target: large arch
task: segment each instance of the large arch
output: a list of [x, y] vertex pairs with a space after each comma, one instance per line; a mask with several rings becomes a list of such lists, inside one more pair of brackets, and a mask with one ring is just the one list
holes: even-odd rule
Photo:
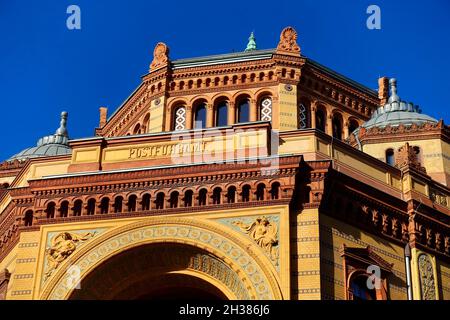
[[178, 277], [198, 278], [209, 283], [228, 299], [278, 299], [284, 298], [270, 262], [256, 248], [252, 248], [247, 241], [231, 233], [224, 230], [223, 226], [212, 222], [180, 218], [159, 218], [136, 222], [111, 230], [96, 236], [78, 249], [63, 263], [59, 267], [44, 286], [39, 299], [46, 299], [57, 300], [70, 298], [74, 290], [69, 284], [73, 283], [71, 276], [67, 271], [71, 266], [77, 266], [81, 283], [89, 280], [89, 276], [98, 268], [102, 268], [102, 264], [130, 250], [138, 250], [139, 246], [158, 245], [184, 246], [185, 251], [196, 250], [197, 254], [203, 254], [213, 258], [231, 271], [231, 274], [240, 280], [233, 283], [241, 283], [246, 289], [244, 293], [235, 290], [240, 286], [231, 287], [219, 279], [199, 270], [188, 268], [164, 271], [164, 276], [173, 276], [175, 272]]

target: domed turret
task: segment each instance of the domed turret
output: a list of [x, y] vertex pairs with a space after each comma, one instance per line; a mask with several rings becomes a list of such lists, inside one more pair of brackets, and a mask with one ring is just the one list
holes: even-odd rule
[[421, 125], [427, 122], [433, 123], [437, 123], [437, 120], [427, 115], [421, 113], [419, 107], [401, 100], [397, 93], [397, 80], [393, 78], [389, 80], [391, 93], [387, 103], [383, 106], [379, 107], [372, 115], [371, 119], [362, 125], [363, 128], [368, 129], [376, 127], [381, 128], [388, 126], [398, 126], [400, 125], [409, 126], [414, 124]]
[[62, 155], [66, 155], [71, 153], [71, 149], [68, 144], [69, 138], [67, 128], [67, 122], [68, 112], [62, 112], [61, 115], [60, 127], [56, 130], [55, 134], [51, 135], [45, 136], [39, 139], [36, 146], [25, 149], [13, 156], [6, 161], [19, 160], [25, 160], [31, 158], [41, 157]]

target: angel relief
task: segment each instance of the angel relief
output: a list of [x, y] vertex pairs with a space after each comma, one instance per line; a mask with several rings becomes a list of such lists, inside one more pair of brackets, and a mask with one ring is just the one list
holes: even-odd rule
[[63, 232], [58, 234], [52, 238], [50, 247], [46, 249], [45, 253], [47, 261], [46, 271], [44, 275], [44, 280], [48, 279], [54, 271], [58, 268], [60, 264], [70, 256], [76, 249], [79, 244], [93, 237], [97, 232], [91, 232], [83, 234], [79, 234], [66, 232]]
[[233, 225], [239, 227], [241, 231], [247, 234], [268, 254], [272, 261], [278, 264], [278, 235], [277, 226], [275, 223], [271, 222], [265, 216], [258, 218], [252, 223], [248, 225], [242, 221], [232, 221]]

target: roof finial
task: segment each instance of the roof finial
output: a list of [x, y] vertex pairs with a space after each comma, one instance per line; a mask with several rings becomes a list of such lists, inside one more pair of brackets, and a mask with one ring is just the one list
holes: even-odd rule
[[251, 32], [251, 34], [248, 40], [250, 40], [249, 41], [245, 50], [245, 52], [257, 50], [257, 47], [254, 35], [254, 32]]
[[390, 95], [388, 102], [388, 103], [395, 102], [399, 102], [400, 100], [399, 96], [397, 94], [397, 81], [395, 78], [391, 78], [389, 81], [391, 94]]
[[67, 124], [68, 113], [65, 111], [64, 110], [61, 114], [60, 127], [56, 130], [55, 135], [59, 135], [61, 136], [68, 137]]

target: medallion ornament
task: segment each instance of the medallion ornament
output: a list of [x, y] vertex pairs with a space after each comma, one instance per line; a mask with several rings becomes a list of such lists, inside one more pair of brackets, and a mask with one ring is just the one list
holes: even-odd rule
[[297, 42], [297, 33], [294, 28], [290, 27], [286, 27], [281, 33], [280, 38], [280, 40], [277, 47], [277, 52], [291, 54], [300, 55], [300, 48]]

